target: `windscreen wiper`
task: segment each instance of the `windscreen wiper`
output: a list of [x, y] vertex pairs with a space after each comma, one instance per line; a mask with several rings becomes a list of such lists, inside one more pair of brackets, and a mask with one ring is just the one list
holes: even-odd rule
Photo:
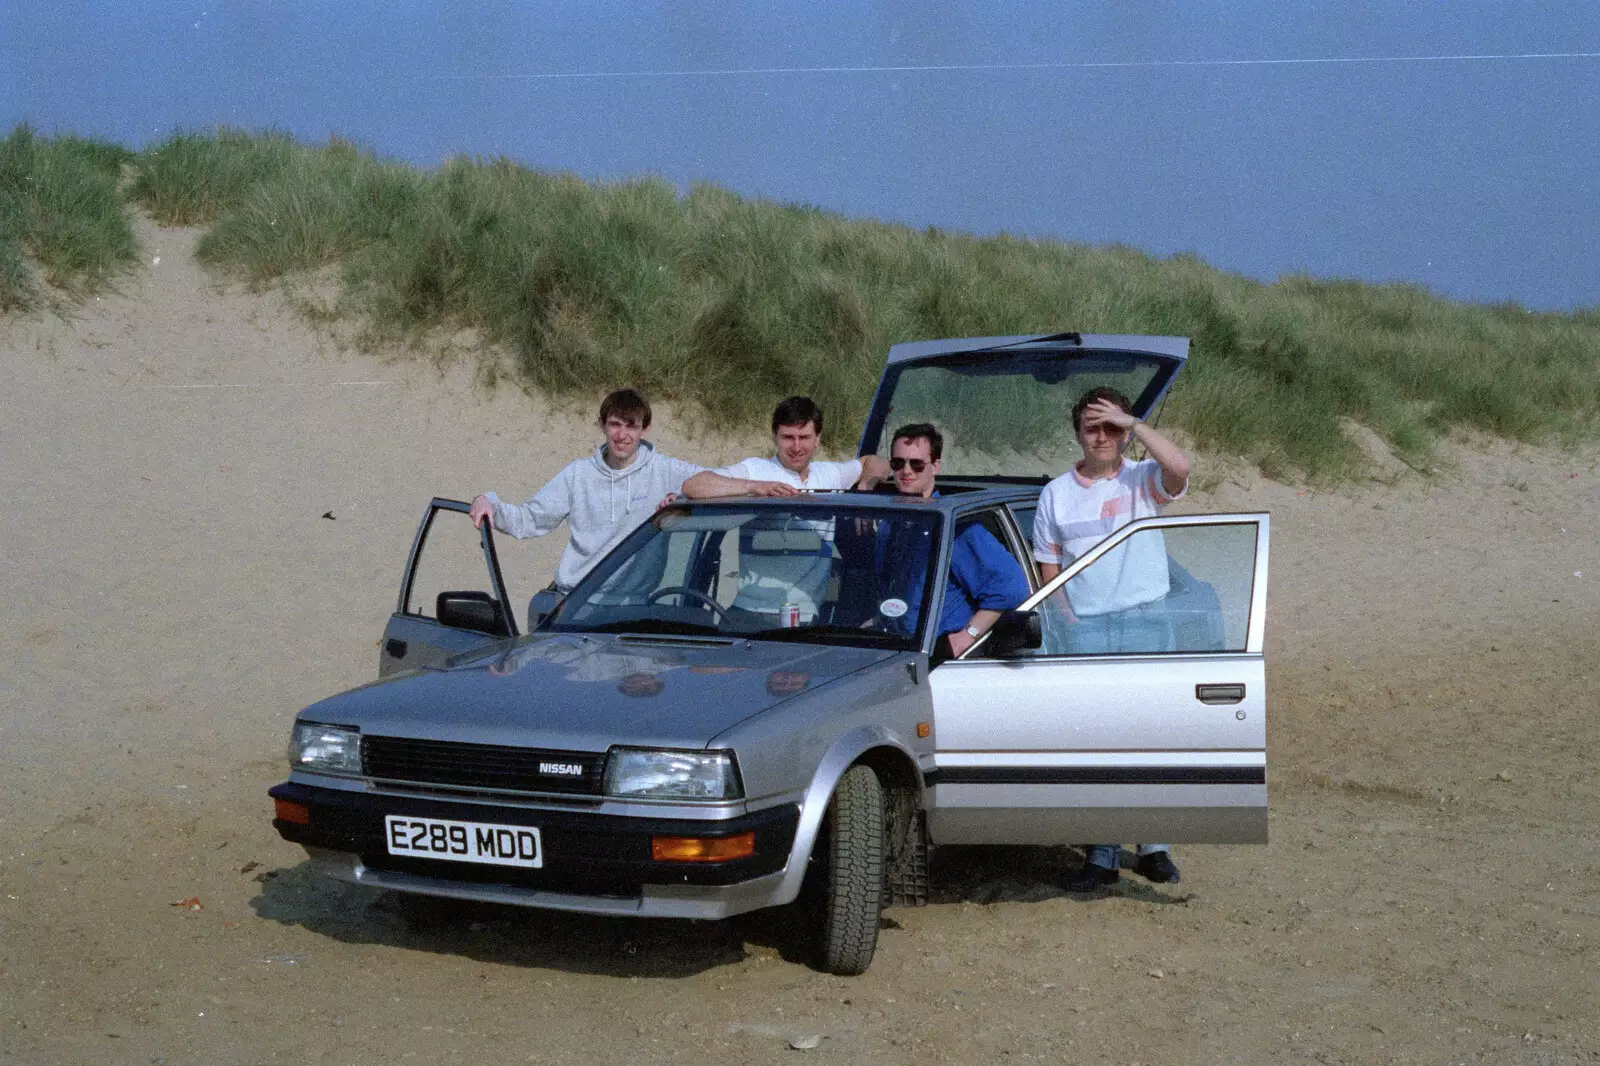
[[[876, 647], [909, 647], [912, 641], [911, 637], [885, 633], [877, 630], [853, 626], [829, 624], [817, 624], [804, 626], [772, 628], [745, 635], [752, 639], [780, 642], [806, 642], [864, 644]], [[826, 638], [839, 638], [832, 641]]]
[[708, 636], [729, 636], [713, 626], [666, 619], [643, 618], [612, 621], [589, 626], [559, 626], [557, 631], [599, 633], [633, 633]]

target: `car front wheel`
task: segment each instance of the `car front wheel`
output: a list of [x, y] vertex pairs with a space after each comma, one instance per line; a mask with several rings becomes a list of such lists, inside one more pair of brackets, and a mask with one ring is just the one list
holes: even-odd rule
[[875, 952], [885, 886], [885, 805], [882, 785], [874, 771], [866, 765], [855, 765], [844, 773], [831, 799], [813, 861], [814, 917], [819, 969], [839, 975], [857, 975], [866, 971]]

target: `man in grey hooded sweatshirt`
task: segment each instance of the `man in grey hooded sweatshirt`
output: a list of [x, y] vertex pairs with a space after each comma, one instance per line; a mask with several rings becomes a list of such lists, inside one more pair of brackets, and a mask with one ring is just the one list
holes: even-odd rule
[[649, 401], [637, 390], [627, 388], [614, 391], [602, 401], [598, 421], [607, 438], [592, 454], [571, 462], [523, 505], [503, 503], [492, 491], [474, 498], [470, 514], [476, 526], [491, 518], [495, 529], [519, 539], [542, 536], [554, 530], [565, 519], [570, 527], [570, 540], [559, 561], [554, 586], [563, 597], [608, 552], [654, 512], [661, 499], [680, 491], [684, 481], [704, 468], [656, 452], [643, 435], [652, 422]]

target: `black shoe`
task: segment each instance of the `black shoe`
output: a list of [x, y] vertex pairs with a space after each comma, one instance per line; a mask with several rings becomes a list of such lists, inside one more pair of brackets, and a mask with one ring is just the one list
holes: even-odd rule
[[1133, 870], [1150, 881], [1157, 883], [1176, 883], [1181, 880], [1180, 873], [1167, 852], [1151, 852], [1138, 858]]
[[1079, 893], [1090, 893], [1117, 883], [1120, 879], [1119, 871], [1102, 867], [1085, 862], [1076, 873], [1065, 882], [1065, 888], [1068, 892]]

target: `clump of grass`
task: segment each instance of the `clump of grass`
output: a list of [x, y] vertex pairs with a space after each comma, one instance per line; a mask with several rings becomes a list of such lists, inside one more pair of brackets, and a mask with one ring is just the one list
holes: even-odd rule
[[34, 293], [33, 278], [22, 253], [22, 236], [24, 229], [21, 206], [7, 190], [0, 189], [0, 312], [25, 309], [32, 305]]
[[137, 173], [127, 192], [158, 222], [165, 225], [196, 225], [214, 222], [224, 213], [236, 209], [253, 189], [272, 183], [295, 156], [306, 152], [287, 135], [270, 132], [252, 135], [242, 131], [225, 129], [212, 133], [178, 133], [139, 154]]
[[[342, 284], [335, 312], [361, 324], [372, 341], [419, 340], [468, 328], [510, 356], [522, 384], [552, 394], [591, 397], [602, 388], [633, 383], [726, 425], [762, 428], [777, 397], [808, 392], [826, 408], [833, 445], [843, 450], [864, 416], [888, 346], [900, 340], [1062, 331], [1176, 334], [1194, 338], [1192, 358], [1165, 411], [1202, 449], [1251, 459], [1272, 475], [1337, 480], [1362, 472], [1367, 454], [1344, 431], [1345, 418], [1373, 429], [1402, 460], [1421, 465], [1441, 433], [1464, 427], [1525, 441], [1571, 441], [1600, 431], [1600, 308], [1567, 315], [1449, 302], [1416, 287], [1290, 276], [1268, 285], [1214, 269], [1191, 255], [1159, 260], [1134, 249], [963, 235], [853, 220], [810, 208], [747, 200], [719, 187], [698, 184], [684, 194], [658, 179], [594, 184], [496, 159], [454, 159], [432, 172], [392, 164], [341, 141], [309, 147], [278, 133], [179, 134], [139, 155], [130, 194], [162, 222], [211, 225], [198, 247], [202, 259], [258, 285], [331, 270]], [[991, 406], [1018, 441], [1068, 414], [997, 397]], [[0, 279], [10, 269], [0, 242]]]
[[196, 248], [201, 259], [236, 271], [255, 283], [266, 283], [294, 273], [340, 262], [355, 270], [363, 260], [386, 250], [396, 250], [395, 237], [415, 226], [415, 214], [428, 179], [416, 170], [382, 163], [340, 142], [312, 152], [299, 147], [272, 162], [272, 179], [250, 186], [234, 205], [217, 219]]
[[73, 297], [98, 288], [132, 263], [137, 254], [136, 240], [116, 187], [122, 169], [133, 153], [107, 142], [70, 136], [42, 137], [24, 124], [15, 128], [0, 144], [0, 311], [28, 309], [40, 303], [48, 294], [41, 284]]

